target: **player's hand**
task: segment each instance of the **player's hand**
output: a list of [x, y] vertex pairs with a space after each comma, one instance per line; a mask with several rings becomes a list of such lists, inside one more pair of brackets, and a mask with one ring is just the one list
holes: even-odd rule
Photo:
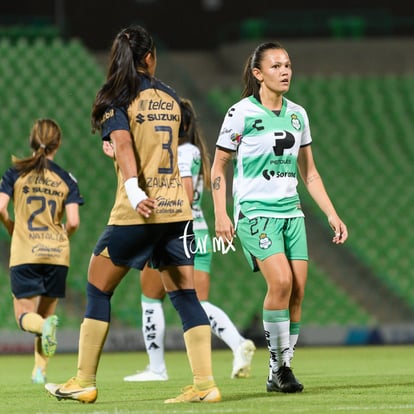
[[102, 144], [102, 149], [105, 155], [106, 155], [111, 158], [114, 158], [114, 149], [112, 143], [109, 141], [103, 141]]
[[137, 206], [136, 211], [140, 214], [146, 218], [149, 218], [153, 211], [157, 206], [156, 200], [151, 198], [147, 198], [140, 202]]
[[333, 243], [338, 244], [342, 244], [347, 240], [348, 236], [348, 232], [347, 227], [338, 216], [334, 216], [336, 217], [328, 217], [329, 223], [334, 232], [334, 236], [332, 240]]
[[235, 232], [233, 224], [228, 215], [224, 215], [222, 216], [216, 215], [215, 224], [215, 229], [216, 237], [222, 240], [225, 244], [232, 243], [233, 239], [235, 236]]

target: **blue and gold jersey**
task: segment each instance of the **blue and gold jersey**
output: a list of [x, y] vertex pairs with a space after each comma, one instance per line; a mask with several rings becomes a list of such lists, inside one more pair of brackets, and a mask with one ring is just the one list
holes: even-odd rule
[[68, 237], [62, 226], [62, 222], [66, 204], [75, 203], [82, 205], [84, 201], [81, 195], [76, 181], [74, 177], [50, 160], [48, 167], [44, 172], [44, 177], [33, 171], [23, 176], [18, 174], [17, 170], [13, 167], [9, 168], [4, 174], [0, 183], [0, 192], [6, 193], [13, 200], [15, 224], [11, 242], [10, 261], [10, 267], [23, 264], [48, 264], [69, 266], [70, 258], [70, 249]]
[[130, 132], [133, 142], [137, 165], [139, 186], [149, 197], [157, 200], [157, 207], [148, 219], [138, 214], [131, 206], [125, 190], [123, 178], [116, 160], [114, 159], [118, 182], [115, 202], [111, 212], [108, 224], [123, 225], [148, 224], [184, 221], [192, 219], [191, 208], [182, 183], [178, 168], [177, 153], [178, 141], [181, 118], [181, 112], [178, 97], [172, 89], [157, 79], [153, 79], [152, 84], [149, 78], [143, 76], [141, 90], [138, 97], [131, 104], [128, 108], [112, 107], [105, 112], [102, 125], [102, 139], [108, 140], [112, 131], [119, 130], [126, 130]]

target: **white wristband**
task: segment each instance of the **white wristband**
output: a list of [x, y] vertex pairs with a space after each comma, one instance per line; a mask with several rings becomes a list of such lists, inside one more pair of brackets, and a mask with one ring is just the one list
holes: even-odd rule
[[140, 202], [148, 198], [146, 194], [138, 185], [138, 181], [137, 177], [132, 177], [130, 178], [124, 182], [125, 189], [129, 200], [134, 210], [136, 210], [136, 208]]

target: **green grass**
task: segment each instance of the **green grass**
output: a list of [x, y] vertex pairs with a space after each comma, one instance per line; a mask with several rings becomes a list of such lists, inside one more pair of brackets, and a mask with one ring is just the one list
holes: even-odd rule
[[[267, 370], [267, 350], [259, 349], [254, 357], [251, 377], [243, 380], [230, 380], [232, 357], [230, 350], [213, 350], [213, 362], [216, 381], [222, 392], [223, 401], [215, 404], [184, 404], [164, 405], [164, 399], [175, 396], [182, 387], [192, 382], [185, 352], [167, 352], [166, 358], [170, 380], [166, 382], [128, 383], [123, 382], [123, 377], [145, 367], [147, 360], [146, 353], [103, 353], [97, 376], [99, 395], [95, 404], [86, 405], [71, 401], [59, 401], [48, 397], [42, 385], [32, 385], [29, 380], [32, 363], [32, 355], [0, 355], [0, 413], [42, 414], [47, 413], [60, 414], [67, 413], [122, 414], [143, 413], [148, 414], [167, 413], [290, 413], [320, 414], [325, 413], [414, 413], [413, 387], [414, 381], [412, 366], [414, 346], [369, 346], [363, 347], [299, 347], [295, 355], [294, 372], [304, 384], [305, 390], [300, 394], [265, 393], [265, 381]], [[62, 382], [75, 374], [77, 357], [73, 354], [57, 354], [49, 361], [48, 380], [52, 382]]]

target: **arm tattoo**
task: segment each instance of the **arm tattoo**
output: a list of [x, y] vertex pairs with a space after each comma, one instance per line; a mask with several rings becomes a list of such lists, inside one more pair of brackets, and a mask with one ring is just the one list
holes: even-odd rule
[[314, 174], [316, 175], [313, 175], [307, 178], [306, 182], [308, 183], [306, 184], [309, 184], [314, 181], [321, 178], [319, 177], [321, 176]]
[[213, 182], [213, 186], [212, 186], [214, 190], [219, 190], [220, 188], [221, 177], [216, 177]]

